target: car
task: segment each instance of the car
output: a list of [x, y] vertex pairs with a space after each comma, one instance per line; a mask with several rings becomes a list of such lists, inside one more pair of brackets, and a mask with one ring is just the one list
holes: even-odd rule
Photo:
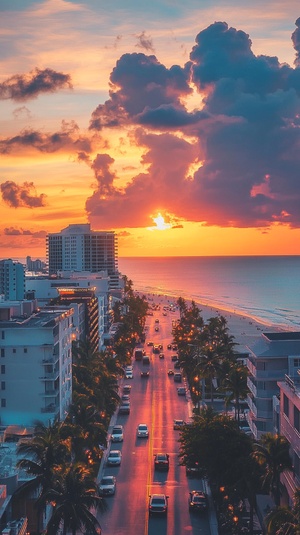
[[164, 353], [160, 353], [159, 356], [160, 359], [164, 359]]
[[128, 401], [123, 401], [120, 406], [119, 411], [120, 414], [129, 414], [130, 412], [130, 402]]
[[163, 316], [167, 316], [167, 312], [163, 312]]
[[173, 424], [173, 428], [174, 430], [178, 430], [182, 429], [182, 428], [185, 424], [184, 420], [176, 419], [175, 418]]
[[147, 346], [153, 346], [153, 342], [152, 341], [148, 341], [147, 344]]
[[161, 344], [158, 345], [160, 351], [164, 350], [163, 349], [163, 345]]
[[154, 456], [154, 467], [156, 470], [163, 471], [168, 471], [169, 469], [169, 454], [165, 453], [156, 453]]
[[177, 391], [178, 396], [184, 396], [186, 395], [186, 391], [185, 387], [179, 387], [178, 386]]
[[179, 372], [175, 372], [174, 375], [174, 382], [178, 382], [181, 383], [182, 381], [182, 374]]
[[160, 350], [159, 345], [157, 344], [153, 346], [153, 353], [158, 354], [159, 354]]
[[172, 355], [171, 357], [171, 361], [174, 362], [178, 361], [178, 355]]
[[131, 385], [127, 384], [126, 383], [123, 387], [123, 392], [124, 394], [129, 393], [130, 393], [131, 389]]
[[186, 473], [187, 477], [192, 478], [196, 478], [198, 479], [203, 477], [203, 471], [199, 466], [197, 462], [193, 462], [191, 461], [186, 464]]
[[155, 320], [155, 323], [159, 323], [159, 319], [157, 317]]
[[120, 450], [110, 450], [110, 451], [107, 458], [107, 465], [112, 466], [120, 466], [122, 457], [122, 454]]
[[155, 332], [159, 332], [159, 328], [157, 325], [155, 328]]
[[131, 365], [127, 365], [125, 368], [125, 372], [128, 371], [133, 371], [133, 366]]
[[112, 430], [111, 435], [111, 441], [114, 442], [122, 442], [124, 438], [123, 431], [123, 426], [121, 425], [115, 425]]
[[197, 490], [193, 490], [189, 492], [188, 505], [189, 503], [189, 510], [195, 512], [202, 512], [207, 510], [207, 503], [208, 503], [206, 494], [204, 492]]
[[121, 399], [123, 401], [129, 401], [130, 399], [130, 395], [128, 394], [122, 394]]
[[140, 438], [148, 438], [149, 434], [148, 426], [146, 424], [142, 423], [140, 423], [137, 428], [137, 437]]
[[148, 372], [150, 371], [141, 371], [140, 374], [141, 378], [149, 378], [150, 373]]
[[177, 360], [174, 364], [174, 369], [180, 369], [181, 367], [181, 365], [179, 361]]
[[177, 344], [172, 344], [172, 350], [177, 351], [178, 347]]
[[112, 496], [115, 494], [116, 490], [116, 480], [115, 476], [111, 475], [106, 475], [108, 476], [103, 476], [99, 484], [99, 495], [102, 496]]
[[167, 347], [168, 350], [171, 350], [172, 349], [172, 345], [170, 344], [168, 344]]
[[165, 515], [167, 514], [168, 506], [168, 498], [170, 497], [164, 494], [153, 494], [149, 496], [149, 515], [154, 514]]
[[171, 369], [169, 369], [167, 373], [168, 373], [169, 376], [173, 376], [174, 375], [174, 371]]
[[133, 379], [133, 371], [131, 370], [127, 370], [129, 371], [125, 371], [125, 379]]

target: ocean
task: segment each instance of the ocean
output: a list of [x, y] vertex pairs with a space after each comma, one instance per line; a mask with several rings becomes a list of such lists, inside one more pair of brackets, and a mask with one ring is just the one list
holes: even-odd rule
[[248, 316], [270, 326], [282, 327], [291, 330], [300, 330], [300, 256], [241, 256], [227, 257], [137, 257], [119, 258], [119, 271], [133, 281], [134, 290], [167, 295], [175, 299], [180, 296], [188, 300], [192, 299], [197, 302], [240, 314]]

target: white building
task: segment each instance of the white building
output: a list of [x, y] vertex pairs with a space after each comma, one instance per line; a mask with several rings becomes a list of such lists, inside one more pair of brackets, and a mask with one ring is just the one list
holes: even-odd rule
[[[108, 332], [111, 322], [111, 303], [112, 299], [110, 296], [111, 293], [109, 289], [110, 285], [110, 280], [105, 272], [96, 273], [84, 272], [61, 272], [58, 277], [36, 276], [32, 276], [26, 277], [26, 292], [33, 292], [40, 307], [44, 306], [48, 304], [50, 300], [58, 297], [60, 288], [84, 288], [89, 289], [93, 288], [98, 301], [99, 323], [99, 343], [100, 349], [103, 345], [104, 337], [104, 333]], [[121, 288], [119, 291], [119, 298], [121, 298]], [[113, 295], [118, 291], [114, 290]]]
[[[72, 398], [72, 341], [78, 339], [79, 334], [76, 319], [79, 315], [75, 308], [84, 305], [76, 305], [69, 308], [54, 310], [43, 310], [27, 317], [14, 315], [0, 321], [0, 426], [15, 425], [32, 426], [37, 419], [47, 424], [57, 417], [62, 421], [66, 417]], [[10, 311], [2, 304], [1, 312], [3, 317]]]
[[24, 299], [25, 287], [25, 271], [24, 267], [21, 263], [13, 261], [12, 259], [5, 259], [0, 261], [0, 294], [2, 294], [6, 300], [20, 300]]
[[256, 439], [260, 439], [261, 435], [267, 432], [275, 433], [276, 429], [274, 427], [274, 400], [279, 394], [278, 381], [283, 380], [295, 358], [300, 358], [300, 332], [277, 332], [275, 333], [263, 333], [258, 341], [253, 346], [248, 347], [249, 353], [247, 361], [247, 366], [249, 374], [247, 383], [250, 391], [247, 400], [250, 410], [247, 414], [247, 419], [252, 432]]
[[47, 236], [47, 257], [50, 275], [55, 274], [59, 271], [88, 271], [93, 273], [105, 270], [109, 276], [115, 277], [118, 272], [118, 261], [117, 238], [114, 232], [110, 231], [92, 231], [89, 224], [73, 224], [57, 233], [52, 233]]

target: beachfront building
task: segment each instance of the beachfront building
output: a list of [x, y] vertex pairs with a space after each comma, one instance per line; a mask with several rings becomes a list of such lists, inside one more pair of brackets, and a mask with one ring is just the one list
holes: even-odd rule
[[279, 390], [278, 381], [282, 381], [287, 373], [291, 364], [295, 358], [300, 358], [300, 332], [277, 332], [275, 333], [263, 333], [257, 342], [252, 346], [248, 346], [249, 355], [246, 362], [249, 374], [248, 379], [249, 394], [247, 398], [247, 402], [250, 410], [247, 414], [247, 420], [254, 438], [260, 439], [261, 435], [267, 432], [275, 432], [274, 423], [274, 398], [279, 397]]
[[25, 291], [25, 271], [24, 267], [21, 263], [13, 261], [12, 259], [4, 259], [0, 261], [0, 295], [4, 296], [4, 300], [23, 300]]
[[106, 272], [93, 273], [87, 272], [60, 272], [59, 275], [51, 277], [47, 276], [26, 276], [26, 292], [34, 294], [40, 307], [46, 306], [52, 300], [58, 298], [59, 293], [62, 289], [79, 290], [93, 290], [98, 301], [98, 326], [99, 348], [101, 349], [104, 345], [104, 341], [105, 333], [108, 333], [112, 320], [112, 308], [114, 299], [121, 299], [123, 295], [123, 282], [120, 278], [119, 289], [110, 289], [110, 279]]
[[290, 453], [294, 469], [293, 473], [291, 472], [284, 472], [281, 479], [288, 496], [289, 505], [293, 504], [295, 490], [300, 487], [300, 374], [300, 353], [289, 360], [289, 369], [283, 381], [278, 382], [280, 403], [279, 433], [286, 437], [290, 444]]
[[17, 315], [16, 308], [9, 307], [2, 303], [0, 310], [1, 317], [0, 328], [0, 427], [13, 425], [32, 426], [37, 419], [47, 425], [55, 419], [65, 420], [72, 398], [72, 343], [77, 340], [79, 327], [76, 323], [75, 307], [83, 307], [83, 305], [53, 309], [34, 312], [28, 316], [23, 314]]
[[47, 256], [50, 275], [56, 274], [60, 271], [88, 271], [94, 273], [106, 270], [109, 276], [115, 276], [118, 271], [118, 262], [117, 237], [113, 231], [92, 231], [89, 224], [73, 224], [57, 233], [52, 233], [47, 236]]

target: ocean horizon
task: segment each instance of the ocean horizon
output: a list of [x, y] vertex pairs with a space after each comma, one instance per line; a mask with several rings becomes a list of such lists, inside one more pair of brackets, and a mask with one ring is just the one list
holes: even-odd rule
[[292, 330], [300, 330], [300, 256], [255, 256], [155, 257], [119, 257], [119, 271], [133, 281], [134, 290], [149, 293], [167, 295], [174, 299], [180, 297], [227, 311], [247, 316], [266, 325]]

